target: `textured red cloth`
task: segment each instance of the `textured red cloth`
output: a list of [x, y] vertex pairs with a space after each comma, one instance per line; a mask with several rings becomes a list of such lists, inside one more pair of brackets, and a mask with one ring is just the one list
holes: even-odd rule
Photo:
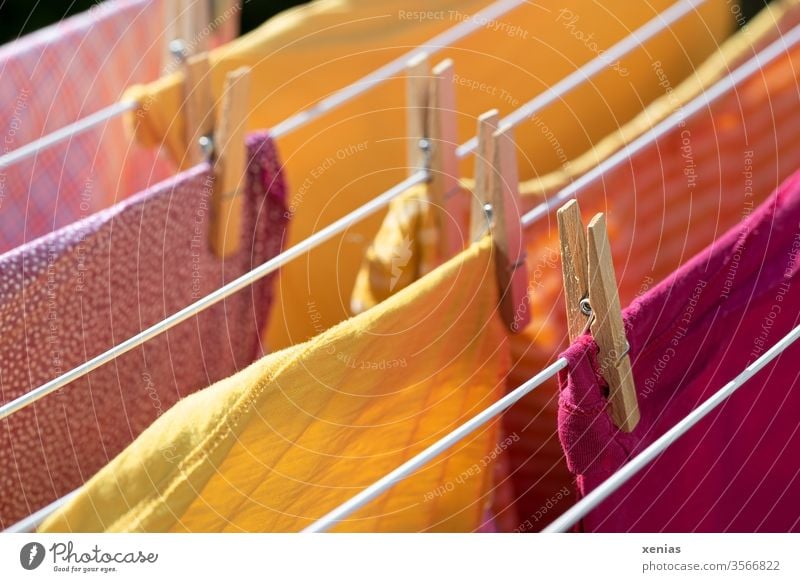
[[[105, 211], [0, 256], [0, 325], [4, 333], [0, 348], [0, 400], [5, 403], [80, 364], [154, 324], [281, 252], [286, 226], [285, 185], [272, 141], [264, 133], [248, 137], [249, 162], [241, 246], [236, 254], [220, 261], [208, 250], [207, 237], [212, 174], [207, 164], [201, 165]], [[81, 485], [180, 398], [237, 372], [262, 354], [260, 337], [272, 299], [271, 275], [220, 303], [0, 423], [0, 526], [5, 527]]]
[[[564, 354], [571, 363], [560, 379], [559, 435], [571, 472], [576, 475], [580, 495], [588, 493], [733, 378], [800, 322], [800, 171], [784, 182], [769, 200], [753, 211], [752, 198], [745, 197], [745, 220], [648, 293], [635, 300], [624, 314], [642, 419], [630, 435], [617, 430], [606, 411], [605, 384], [597, 373], [596, 346], [588, 335], [581, 338]], [[587, 531], [700, 532], [783, 532], [800, 530], [800, 425], [797, 418], [800, 407], [800, 343], [796, 343], [583, 520], [580, 528]]]
[[[155, 80], [161, 75], [164, 35], [163, 0], [109, 0], [95, 5], [87, 11], [0, 47], [0, 154], [9, 153], [32, 141], [116, 103], [129, 85]], [[173, 164], [159, 158], [156, 151], [149, 151], [129, 142], [125, 137], [122, 118], [118, 117], [0, 170], [0, 253], [88, 216], [173, 174]]]

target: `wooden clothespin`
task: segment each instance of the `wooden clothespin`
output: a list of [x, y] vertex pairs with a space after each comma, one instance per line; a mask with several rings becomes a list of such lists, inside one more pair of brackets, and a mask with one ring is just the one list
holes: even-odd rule
[[169, 71], [175, 61], [174, 47], [173, 43], [180, 37], [180, 28], [178, 20], [178, 3], [168, 1], [162, 3], [162, 14], [164, 21], [164, 49], [162, 59], [162, 68], [164, 72]]
[[493, 135], [494, 176], [491, 182], [492, 230], [495, 249], [495, 268], [500, 296], [500, 313], [508, 329], [513, 333], [520, 333], [530, 322], [528, 287], [529, 281], [526, 260], [527, 255], [523, 238], [518, 187], [519, 183], [515, 142], [513, 138], [513, 128], [508, 125], [499, 128]]
[[191, 48], [192, 54], [199, 54], [208, 50], [208, 41], [210, 33], [211, 19], [211, 8], [209, 0], [180, 0], [179, 16], [181, 37]]
[[557, 212], [562, 260], [569, 336], [572, 342], [590, 328], [599, 349], [599, 362], [602, 376], [609, 385], [610, 414], [616, 426], [626, 432], [631, 432], [639, 422], [640, 416], [629, 355], [629, 346], [625, 334], [616, 280], [604, 215], [600, 212], [588, 224], [588, 245], [577, 201], [571, 200]]
[[428, 152], [425, 148], [426, 144], [419, 143], [427, 137], [427, 109], [429, 97], [430, 71], [428, 56], [425, 52], [409, 60], [406, 66], [406, 119], [407, 133], [410, 138], [407, 143], [408, 174], [411, 175], [428, 165]]
[[214, 8], [213, 12], [214, 22], [218, 24], [218, 32], [222, 39], [229, 41], [239, 36], [240, 30], [240, 22], [242, 6], [242, 0], [214, 0]]
[[439, 254], [444, 260], [463, 250], [465, 237], [462, 229], [466, 220], [466, 200], [459, 196], [458, 163], [456, 152], [457, 144], [453, 63], [448, 59], [429, 69], [427, 55], [422, 54], [409, 62], [407, 68], [407, 126], [411, 138], [408, 149], [409, 166], [412, 173], [426, 167], [430, 173], [428, 188], [429, 199], [434, 208], [439, 235]]
[[219, 116], [215, 117], [208, 57], [206, 52], [188, 59], [184, 68], [184, 119], [188, 161], [191, 166], [208, 159], [210, 153], [214, 163], [215, 183], [210, 205], [211, 211], [209, 246], [217, 257], [226, 257], [236, 252], [240, 243], [243, 203], [239, 191], [245, 179], [246, 160], [245, 137], [249, 115], [250, 69], [245, 67], [229, 73], [226, 78]]
[[225, 257], [235, 253], [240, 246], [243, 214], [243, 196], [240, 191], [246, 179], [246, 150], [245, 139], [250, 110], [250, 69], [245, 66], [228, 74], [226, 78], [221, 110], [214, 135], [214, 160], [215, 183], [211, 205], [210, 244], [216, 256]]
[[530, 320], [526, 255], [522, 233], [518, 187], [518, 176], [516, 155], [511, 126], [498, 127], [498, 110], [491, 110], [478, 117], [478, 145], [475, 169], [475, 181], [470, 214], [470, 236], [473, 241], [485, 234], [487, 223], [492, 233], [495, 250], [495, 269], [500, 299], [500, 314], [507, 328], [513, 333], [518, 333], [526, 327]]
[[164, 36], [166, 40], [165, 53], [162, 63], [165, 71], [171, 70], [174, 64], [184, 64], [189, 56], [199, 55], [208, 51], [209, 47], [209, 40], [212, 30], [211, 8], [210, 0], [170, 0], [163, 3]]
[[491, 205], [492, 194], [494, 190], [494, 182], [496, 174], [494, 167], [495, 160], [494, 155], [495, 140], [494, 135], [497, 129], [499, 118], [499, 110], [493, 109], [478, 117], [477, 132], [478, 143], [475, 161], [474, 180], [474, 186], [471, 199], [470, 222], [470, 240], [474, 241], [480, 238], [490, 226], [486, 210], [487, 205]]
[[188, 165], [195, 165], [204, 160], [206, 156], [201, 147], [201, 138], [210, 138], [214, 127], [214, 110], [208, 53], [204, 52], [188, 58], [184, 64], [184, 81], [183, 85], [184, 93], [184, 119], [185, 137], [187, 145], [187, 159]]

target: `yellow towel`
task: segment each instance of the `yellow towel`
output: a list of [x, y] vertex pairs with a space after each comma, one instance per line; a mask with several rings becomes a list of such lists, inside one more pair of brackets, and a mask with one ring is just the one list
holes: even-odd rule
[[[488, 237], [370, 312], [344, 322], [309, 342], [270, 355], [237, 374], [187, 398], [167, 412], [87, 484], [80, 494], [41, 526], [40, 531], [261, 532], [298, 531], [357, 493], [500, 398], [508, 368], [507, 339], [496, 314], [497, 297], [491, 241]], [[493, 464], [503, 444], [494, 423], [483, 428], [338, 526], [337, 531], [472, 531], [480, 526], [491, 496]]]

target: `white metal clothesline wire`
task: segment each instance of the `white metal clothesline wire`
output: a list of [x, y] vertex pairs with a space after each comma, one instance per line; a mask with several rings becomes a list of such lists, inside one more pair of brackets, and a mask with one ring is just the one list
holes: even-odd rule
[[[333, 94], [307, 109], [295, 114], [273, 127], [270, 132], [273, 138], [277, 138], [292, 132], [342, 105], [404, 71], [408, 60], [422, 53], [431, 55], [436, 53], [469, 35], [493, 20], [523, 4], [527, 0], [499, 0], [431, 39], [426, 43], [408, 52]], [[124, 101], [102, 109], [78, 121], [29, 143], [0, 157], [0, 170], [83, 133], [97, 126], [138, 107], [137, 101]]]
[[113, 118], [135, 109], [138, 105], [135, 101], [120, 102], [100, 110], [72, 124], [63, 127], [1, 156], [0, 157], [0, 170], [7, 168], [42, 151], [79, 135]]
[[[551, 200], [558, 200], [559, 204], [575, 195], [580, 188], [584, 187], [652, 142], [687, 118], [706, 107], [800, 41], [800, 24], [771, 44], [712, 87], [691, 101], [681, 110], [670, 116], [599, 165], [556, 194]], [[432, 446], [410, 459], [400, 467], [332, 511], [303, 531], [318, 532], [325, 531], [431, 461], [449, 447], [441, 447], [441, 443], [452, 445], [505, 410], [491, 407]], [[796, 339], [799, 327], [791, 333], [730, 383], [720, 390], [723, 399], [747, 380], [756, 372]], [[608, 495], [710, 411], [701, 412], [701, 417], [692, 420], [697, 411], [703, 411], [705, 405], [717, 396], [715, 395], [675, 427], [682, 427], [687, 421], [691, 423], [672, 438], [655, 441], [663, 443], [659, 449], [648, 448], [641, 456], [649, 451], [650, 457], [636, 460], [641, 464], [622, 480], [614, 483], [616, 487], [602, 490], [600, 494]], [[566, 361], [562, 358], [533, 378], [539, 381], [533, 385], [526, 383], [512, 392], [509, 396], [523, 390], [527, 393], [546, 380], [554, 376], [566, 365]], [[546, 214], [556, 203], [541, 203], [522, 218], [523, 227], [531, 225]], [[571, 523], [566, 524], [566, 515], [578, 515], [574, 521], [582, 517], [606, 497], [601, 497], [591, 506], [581, 506], [583, 513], [565, 513], [561, 520], [550, 526], [570, 528]], [[468, 424], [471, 428], [466, 433], [459, 432]], [[673, 429], [663, 436], [673, 434]], [[769, 359], [761, 362], [770, 353]], [[474, 424], [480, 419], [482, 423]]]
[[[424, 182], [427, 178], [427, 172], [420, 170], [369, 202], [270, 260], [167, 318], [79, 366], [6, 404], [0, 406], [0, 420], [5, 418], [135, 348], [273, 272], [361, 220], [382, 209], [410, 187]], [[608, 54], [623, 56], [679, 19], [693, 9], [708, 0], [680, 0], [666, 11], [655, 17], [601, 55], [586, 64], [566, 79], [581, 77], [589, 79], [602, 70], [598, 63], [607, 66], [615, 61], [608, 61]], [[562, 94], [549, 90], [526, 103], [503, 119], [500, 123], [507, 124], [509, 119], [516, 125], [563, 96], [577, 86], [572, 80], [562, 87]], [[456, 155], [462, 159], [475, 151], [468, 146], [471, 140], [460, 147], [461, 152]], [[630, 37], [636, 37], [637, 43], [629, 42]], [[526, 113], [521, 116], [516, 113], [524, 109]], [[624, 52], [620, 51], [619, 46], [624, 46]]]
[[745, 383], [796, 341], [800, 338], [800, 326], [797, 326], [735, 378], [710, 397], [684, 418], [580, 501], [545, 528], [542, 533], [565, 532], [602, 502], [673, 443], [729, 397]]
[[433, 55], [522, 4], [529, 0], [499, 0], [465, 20], [436, 36], [427, 42], [385, 65], [346, 88], [321, 101], [307, 110], [288, 118], [271, 129], [272, 136], [277, 138], [294, 130], [338, 107], [355, 97], [367, 91], [388, 79], [404, 72], [409, 61], [422, 54]]
[[[568, 363], [565, 358], [561, 358], [510, 393], [420, 453], [307, 528], [304, 532], [312, 533], [325, 531], [356, 510], [371, 501], [392, 486], [415, 472], [429, 460], [437, 456], [506, 410], [545, 381], [566, 367]], [[52, 513], [78, 494], [80, 489], [75, 490], [6, 529], [4, 533], [18, 533], [34, 531]]]
[[344, 230], [351, 224], [368, 216], [387, 205], [390, 201], [411, 187], [427, 180], [427, 171], [419, 170], [392, 188], [362, 206], [252, 270], [177, 312], [158, 323], [64, 374], [0, 407], [0, 420], [26, 407], [54, 391], [82, 377], [97, 368], [111, 361], [199, 313], [278, 269], [285, 264], [300, 256]]
[[4, 530], [3, 533], [27, 533], [35, 531], [50, 515], [74, 497], [80, 492], [79, 488], [60, 498], [13, 525]]

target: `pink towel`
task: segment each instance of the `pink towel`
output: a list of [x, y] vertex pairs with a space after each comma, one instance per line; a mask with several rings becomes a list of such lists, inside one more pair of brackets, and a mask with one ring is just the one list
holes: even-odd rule
[[[571, 364], [560, 379], [559, 436], [580, 494], [588, 493], [753, 362], [800, 322], [800, 171], [786, 180], [767, 202], [754, 210], [751, 198], [746, 195], [743, 211], [747, 218], [655, 288], [633, 302], [624, 315], [642, 419], [632, 434], [618, 432], [606, 411], [605, 384], [598, 375], [596, 346], [589, 336], [580, 337], [565, 354]], [[611, 532], [787, 532], [800, 530], [800, 381], [800, 343], [796, 343], [589, 515], [578, 529]]]
[[[36, 139], [116, 103], [128, 85], [156, 80], [160, 75], [165, 42], [164, 33], [163, 0], [108, 0], [86, 12], [0, 47], [0, 155], [11, 152]], [[116, 118], [0, 171], [0, 214], [3, 224], [0, 234], [0, 253], [71, 223], [162, 180], [174, 172], [171, 164], [158, 158], [156, 153], [131, 145], [125, 135], [121, 118]]]
[[[287, 225], [285, 185], [273, 143], [264, 133], [248, 137], [249, 162], [241, 246], [237, 254], [220, 261], [208, 251], [207, 238], [212, 177], [209, 165], [203, 164], [103, 212], [0, 256], [0, 325], [4, 335], [0, 347], [0, 397], [4, 404], [125, 340], [280, 253]], [[0, 526], [6, 527], [81, 485], [180, 398], [235, 373], [262, 355], [260, 332], [264, 327], [272, 299], [272, 275], [185, 322], [0, 423]]]

